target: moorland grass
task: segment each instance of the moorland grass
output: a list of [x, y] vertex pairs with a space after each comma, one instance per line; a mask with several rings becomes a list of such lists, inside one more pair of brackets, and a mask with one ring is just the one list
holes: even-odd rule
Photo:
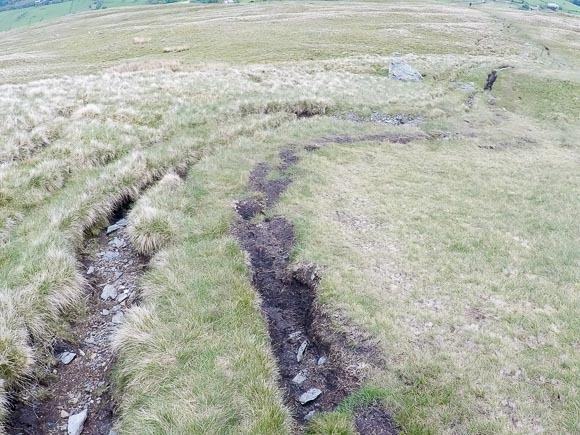
[[[569, 18], [469, 9], [424, 2], [320, 2], [218, 6], [175, 6], [96, 12], [1, 35], [0, 113], [8, 114], [0, 125], [0, 364], [2, 388], [11, 391], [45, 362], [54, 339], [68, 337], [66, 319], [79, 303], [84, 279], [76, 256], [86, 234], [103, 226], [116, 204], [135, 198], [129, 230], [137, 250], [154, 257], [143, 281], [143, 306], [136, 308], [114, 341], [120, 358], [116, 370], [119, 428], [126, 433], [285, 433], [294, 430], [276, 385], [276, 368], [244, 258], [227, 229], [236, 217], [231, 202], [244, 193], [249, 171], [259, 160], [272, 160], [279, 146], [313, 144], [329, 136], [404, 133], [424, 138], [407, 145], [370, 142], [328, 145], [314, 154], [305, 154], [295, 171], [296, 181], [278, 209], [292, 218], [300, 234], [296, 257], [323, 265], [322, 306], [382, 339], [387, 368], [369, 372], [365, 391], [389, 406], [406, 432], [487, 433], [545, 431], [556, 433], [577, 431], [577, 360], [573, 352], [577, 321], [577, 229], [572, 218], [578, 209], [578, 130], [574, 116], [577, 56], [567, 35], [579, 26]], [[426, 120], [420, 127], [353, 124], [342, 118], [349, 111], [419, 114]], [[318, 417], [309, 429], [312, 433], [349, 433], [357, 393], [335, 413]], [[394, 50], [426, 75], [421, 84], [389, 81], [384, 70]], [[480, 91], [488, 71], [506, 62], [516, 68], [502, 71], [492, 94]], [[475, 81], [478, 90], [466, 93], [454, 81]], [[190, 50], [163, 54], [163, 47], [186, 47]], [[556, 79], [542, 86], [541, 74], [554, 74]], [[173, 174], [192, 166], [185, 181]], [[160, 183], [140, 196], [143, 188], [160, 179]], [[57, 34], [58, 45], [46, 36]]]

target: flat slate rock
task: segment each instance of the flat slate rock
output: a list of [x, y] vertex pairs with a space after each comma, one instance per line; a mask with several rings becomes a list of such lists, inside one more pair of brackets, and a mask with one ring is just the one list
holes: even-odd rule
[[305, 340], [301, 345], [298, 350], [297, 355], [297, 362], [301, 362], [304, 356], [306, 349], [308, 345], [308, 340]]
[[306, 392], [301, 395], [298, 400], [303, 405], [304, 405], [317, 399], [322, 393], [323, 392], [319, 389], [315, 388], [311, 388]]
[[122, 324], [124, 320], [124, 314], [122, 311], [118, 311], [112, 318], [112, 323], [115, 324]]
[[59, 355], [58, 357], [61, 362], [66, 365], [70, 364], [76, 357], [76, 353], [66, 351]]
[[104, 259], [109, 261], [117, 259], [120, 255], [120, 253], [119, 252], [111, 251], [107, 251], [103, 253], [103, 255]]
[[79, 435], [82, 433], [86, 419], [87, 419], [88, 411], [89, 410], [85, 409], [77, 414], [71, 415], [68, 419], [67, 429], [68, 435]]
[[392, 60], [389, 65], [389, 78], [397, 80], [406, 81], [418, 81], [422, 80], [422, 75], [416, 70], [412, 66], [405, 62], [397, 59], [398, 60]]
[[108, 284], [102, 289], [101, 296], [100, 296], [102, 300], [113, 299], [113, 300], [117, 298], [118, 294], [118, 292], [115, 286]]
[[292, 380], [292, 381], [294, 384], [301, 385], [306, 379], [306, 374], [302, 371], [301, 370]]

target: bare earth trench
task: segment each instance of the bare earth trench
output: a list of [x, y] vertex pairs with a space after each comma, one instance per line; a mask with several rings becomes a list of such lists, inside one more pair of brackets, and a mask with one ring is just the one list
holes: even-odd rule
[[[338, 334], [329, 332], [333, 330], [325, 314], [317, 306], [316, 289], [320, 279], [320, 270], [315, 264], [303, 264], [292, 268], [289, 262], [295, 240], [293, 225], [283, 217], [266, 218], [261, 221], [257, 218], [277, 202], [280, 196], [292, 182], [287, 170], [298, 162], [298, 157], [292, 149], [287, 148], [280, 151], [280, 163], [277, 168], [282, 176], [278, 178], [271, 178], [272, 168], [265, 163], [258, 164], [250, 176], [250, 189], [262, 199], [246, 198], [235, 203], [240, 219], [232, 231], [249, 257], [254, 286], [260, 295], [262, 312], [267, 319], [272, 348], [277, 359], [280, 376], [280, 385], [285, 394], [286, 404], [291, 410], [299, 426], [303, 426], [318, 413], [333, 411], [352, 392], [362, 383], [362, 375], [358, 369], [361, 362], [375, 363], [379, 355], [372, 343], [364, 342], [354, 344]], [[387, 411], [377, 404], [372, 403], [361, 407], [357, 410], [354, 422], [358, 432], [364, 435], [387, 435], [399, 433], [396, 424]], [[306, 150], [314, 150], [318, 147], [306, 146]]]
[[90, 253], [83, 260], [88, 285], [86, 289], [87, 309], [86, 317], [73, 326], [73, 335], [79, 341], [75, 343], [58, 343], [55, 347], [56, 364], [51, 373], [43, 383], [35, 387], [37, 393], [41, 389], [48, 391], [49, 397], [44, 400], [33, 400], [29, 404], [25, 398], [15, 404], [8, 427], [8, 434], [53, 434], [74, 433], [79, 429], [86, 435], [103, 435], [112, 434], [113, 404], [111, 397], [110, 372], [115, 359], [110, 344], [110, 339], [116, 328], [123, 320], [123, 313], [139, 300], [137, 282], [146, 264], [146, 260], [135, 252], [128, 239], [125, 227], [127, 220], [121, 219], [119, 224], [103, 230], [95, 241], [87, 244]]

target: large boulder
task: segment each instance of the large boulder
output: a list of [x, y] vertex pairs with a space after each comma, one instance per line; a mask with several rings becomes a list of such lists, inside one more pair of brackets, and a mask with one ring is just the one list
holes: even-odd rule
[[392, 59], [389, 65], [389, 78], [397, 80], [408, 81], [418, 81], [422, 80], [422, 76], [420, 73], [407, 63], [401, 60], [397, 59]]

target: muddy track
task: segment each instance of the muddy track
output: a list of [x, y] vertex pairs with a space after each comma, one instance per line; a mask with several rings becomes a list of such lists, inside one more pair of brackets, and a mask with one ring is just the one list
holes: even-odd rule
[[[361, 384], [363, 374], [359, 368], [377, 357], [378, 353], [371, 342], [354, 343], [346, 337], [334, 332], [331, 323], [317, 305], [316, 289], [320, 279], [320, 270], [315, 264], [306, 264], [292, 268], [290, 261], [295, 238], [293, 225], [283, 217], [259, 220], [260, 215], [276, 203], [292, 181], [286, 171], [298, 162], [298, 158], [292, 149], [283, 149], [280, 154], [280, 163], [277, 169], [283, 176], [271, 179], [272, 168], [265, 163], [258, 164], [250, 176], [249, 185], [252, 195], [237, 202], [236, 206], [240, 219], [232, 230], [243, 249], [247, 252], [251, 264], [253, 285], [260, 295], [263, 314], [267, 320], [271, 343], [278, 365], [281, 386], [285, 394], [286, 403], [292, 412], [299, 426], [304, 426], [316, 413], [332, 411], [353, 391]], [[398, 434], [394, 421], [386, 411], [378, 406], [358, 410], [354, 423], [360, 434]]]
[[108, 435], [113, 426], [114, 406], [111, 396], [110, 374], [115, 358], [110, 346], [110, 338], [123, 320], [124, 314], [139, 298], [138, 280], [146, 266], [146, 259], [136, 253], [130, 244], [125, 227], [126, 220], [117, 215], [114, 226], [102, 230], [98, 237], [87, 241], [84, 251], [88, 252], [82, 259], [88, 284], [85, 289], [87, 313], [84, 318], [72, 324], [72, 334], [76, 342], [60, 342], [53, 347], [56, 362], [49, 375], [33, 388], [29, 400], [25, 397], [14, 404], [8, 428], [8, 434], [61, 434], [67, 432], [70, 418], [87, 410], [83, 434], [90, 435]]

